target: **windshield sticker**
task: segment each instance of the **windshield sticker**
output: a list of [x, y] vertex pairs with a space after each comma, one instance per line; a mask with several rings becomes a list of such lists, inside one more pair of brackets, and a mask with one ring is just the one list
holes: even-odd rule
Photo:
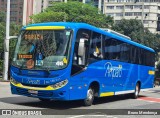
[[42, 53], [39, 52], [36, 56], [36, 65], [41, 66], [43, 65], [43, 57]]
[[34, 57], [32, 55], [22, 54], [18, 54], [18, 58], [21, 59], [32, 59]]
[[104, 66], [106, 70], [105, 75], [105, 77], [118, 78], [122, 77], [122, 72], [123, 68], [122, 65], [116, 66], [111, 66], [113, 65], [109, 62], [107, 62]]
[[27, 61], [26, 64], [26, 65], [28, 69], [32, 69], [34, 66], [34, 61], [35, 60], [31, 59]]
[[25, 36], [26, 41], [27, 40], [40, 39], [42, 40], [43, 39], [43, 35], [37, 34], [28, 34], [26, 35]]
[[66, 64], [68, 63], [68, 59], [67, 61], [66, 56], [63, 60], [63, 63]]
[[57, 61], [56, 64], [58, 66], [63, 66], [64, 64], [64, 62], [62, 61]]

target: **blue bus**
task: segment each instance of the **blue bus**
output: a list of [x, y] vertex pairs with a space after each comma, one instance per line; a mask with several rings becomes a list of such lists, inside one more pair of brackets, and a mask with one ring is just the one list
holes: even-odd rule
[[22, 28], [16, 44], [15, 51], [11, 67], [11, 75], [10, 82], [12, 94], [24, 95], [25, 96], [38, 98], [42, 101], [59, 100], [84, 100], [84, 105], [88, 106], [92, 105], [94, 98], [124, 94], [131, 94], [134, 99], [138, 97], [140, 90], [146, 90], [153, 87], [154, 83], [154, 70], [155, 72], [154, 64], [155, 52], [153, 49], [132, 41], [127, 37], [109, 30], [103, 30], [85, 23], [54, 22], [50, 22], [48, 23], [44, 23], [32, 24]]

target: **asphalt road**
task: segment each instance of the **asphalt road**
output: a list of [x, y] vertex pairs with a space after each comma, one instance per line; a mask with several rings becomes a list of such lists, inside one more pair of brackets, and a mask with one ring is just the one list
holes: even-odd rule
[[[3, 109], [3, 115], [0, 116], [6, 118], [11, 117], [25, 117], [23, 116], [22, 115], [30, 114], [30, 115], [34, 114], [41, 115], [42, 113], [42, 116], [24, 116], [27, 117], [33, 117], [39, 118], [44, 117], [44, 118], [48, 117], [55, 118], [104, 118], [153, 118], [159, 118], [160, 116], [160, 115], [156, 115], [156, 113], [160, 113], [160, 87], [156, 87], [148, 91], [140, 93], [140, 97], [137, 99], [132, 99], [129, 95], [125, 95], [109, 97], [100, 98], [95, 100], [93, 105], [89, 107], [86, 107], [82, 105], [82, 101], [61, 101], [41, 102], [39, 99], [35, 98], [26, 97], [24, 96], [12, 95], [10, 91], [10, 87], [9, 82], [0, 82], [0, 107], [1, 111], [0, 115], [1, 114]], [[14, 116], [4, 115], [5, 114], [7, 114], [11, 112], [13, 114], [14, 112]], [[6, 109], [8, 110], [10, 111], [6, 111]], [[45, 115], [48, 114], [50, 115]], [[140, 115], [143, 114], [145, 115]], [[151, 115], [146, 115], [149, 114]]]

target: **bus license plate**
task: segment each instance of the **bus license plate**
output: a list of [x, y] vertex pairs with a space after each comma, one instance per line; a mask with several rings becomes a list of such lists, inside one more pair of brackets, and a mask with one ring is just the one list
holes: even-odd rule
[[28, 93], [34, 94], [38, 94], [38, 91], [36, 90], [28, 90]]

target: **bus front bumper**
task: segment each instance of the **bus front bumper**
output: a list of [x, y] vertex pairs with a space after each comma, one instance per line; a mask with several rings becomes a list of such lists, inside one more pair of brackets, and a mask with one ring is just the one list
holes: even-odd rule
[[17, 85], [11, 82], [10, 84], [11, 88], [12, 95], [13, 94], [21, 95], [25, 96], [38, 98], [42, 98], [56, 100], [69, 100], [69, 94], [66, 88], [66, 86], [62, 87], [64, 88], [58, 88], [60, 89], [53, 90], [49, 87], [44, 88], [36, 87], [24, 86], [21, 84], [18, 85], [17, 83]]

